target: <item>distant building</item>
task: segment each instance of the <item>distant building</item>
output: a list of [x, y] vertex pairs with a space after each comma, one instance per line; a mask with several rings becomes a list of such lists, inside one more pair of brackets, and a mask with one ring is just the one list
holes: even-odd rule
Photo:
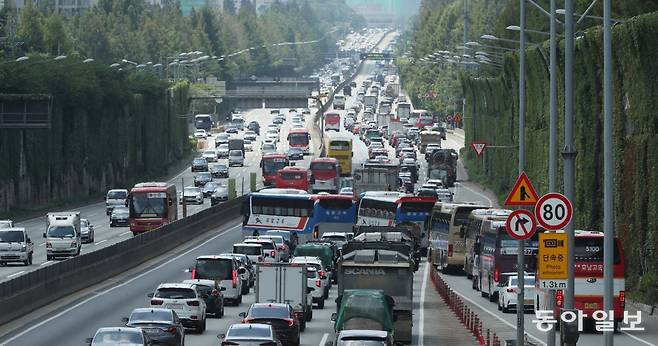
[[66, 17], [84, 13], [96, 4], [99, 0], [55, 0], [51, 2], [47, 2], [42, 0], [1, 0], [3, 3], [0, 8], [4, 7], [4, 3], [9, 4], [19, 12], [29, 4], [30, 2], [37, 7], [48, 6], [53, 6], [55, 11]]

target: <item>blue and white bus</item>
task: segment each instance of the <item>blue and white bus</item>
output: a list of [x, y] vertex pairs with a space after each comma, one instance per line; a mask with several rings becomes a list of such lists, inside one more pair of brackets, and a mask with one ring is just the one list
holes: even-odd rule
[[359, 203], [356, 225], [373, 226], [388, 226], [392, 227], [396, 225], [418, 225], [417, 233], [420, 237], [420, 243], [421, 251], [426, 251], [429, 242], [428, 237], [429, 222], [432, 210], [436, 201], [436, 197], [419, 197], [398, 192], [380, 191], [362, 193]]
[[337, 227], [351, 232], [356, 213], [356, 208], [350, 196], [330, 195], [314, 195], [302, 190], [290, 189], [268, 188], [260, 191], [251, 193], [245, 197], [242, 208], [243, 222], [242, 232], [244, 236], [251, 236], [260, 231], [275, 229], [292, 231], [297, 234], [300, 244], [320, 235], [323, 230], [337, 231]]

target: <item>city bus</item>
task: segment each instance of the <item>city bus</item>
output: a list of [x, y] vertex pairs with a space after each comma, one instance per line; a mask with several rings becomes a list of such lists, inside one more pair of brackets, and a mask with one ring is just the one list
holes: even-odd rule
[[[475, 209], [469, 214], [468, 219], [465, 242], [465, 251], [464, 270], [468, 279], [472, 279], [474, 272], [473, 262], [476, 257], [474, 245], [479, 242], [480, 237], [483, 232], [484, 227], [488, 227], [489, 223], [484, 222], [488, 220], [495, 221], [505, 221], [512, 211], [507, 209]], [[475, 288], [476, 280], [473, 286]]]
[[427, 250], [429, 243], [427, 231], [432, 210], [436, 202], [436, 197], [421, 197], [409, 195], [400, 192], [378, 191], [363, 193], [360, 199], [357, 212], [356, 226], [386, 226], [393, 227], [396, 225], [409, 225], [414, 226], [414, 234], [419, 240], [420, 247], [422, 252]]
[[287, 139], [289, 143], [289, 148], [298, 148], [302, 149], [305, 155], [310, 153], [310, 141], [311, 137], [309, 133], [309, 130], [304, 128], [305, 129], [290, 129]]
[[135, 235], [155, 229], [175, 221], [178, 219], [178, 208], [176, 188], [175, 185], [162, 182], [146, 182], [136, 184], [130, 191], [128, 197], [129, 217], [130, 231]]
[[307, 170], [299, 167], [294, 167], [288, 166], [281, 169], [276, 172], [275, 185], [276, 188], [288, 188], [297, 189], [305, 191], [308, 191], [309, 187], [309, 179]]
[[315, 226], [313, 235], [315, 239], [319, 239], [325, 232], [352, 232], [352, 226], [356, 217], [357, 208], [352, 196], [329, 194], [318, 194], [313, 197], [316, 201], [314, 211]]
[[260, 163], [261, 170], [262, 172], [263, 182], [265, 186], [272, 186], [275, 184], [276, 172], [281, 169], [289, 165], [289, 160], [287, 154], [267, 154], [263, 155]]
[[432, 213], [429, 231], [429, 246], [430, 250], [428, 256], [430, 262], [444, 272], [455, 271], [462, 272], [465, 259], [465, 245], [466, 229], [469, 214], [476, 209], [486, 209], [490, 207], [473, 203], [436, 203], [433, 208]]
[[[505, 225], [506, 221], [502, 220], [496, 221], [487, 220], [483, 223], [482, 232], [479, 242], [474, 245], [476, 254], [479, 254], [479, 260], [474, 265], [479, 269], [474, 281], [476, 285], [476, 289], [480, 290], [482, 297], [488, 297], [490, 301], [494, 302], [498, 297], [498, 293], [497, 286], [507, 281], [508, 277], [517, 275], [517, 264], [518, 240], [511, 237], [508, 233]], [[535, 233], [532, 237], [524, 241], [524, 272], [528, 274], [534, 274], [536, 266], [536, 258], [538, 250], [538, 233]]]
[[196, 129], [203, 129], [207, 131], [209, 133], [212, 127], [212, 120], [211, 115], [207, 114], [198, 114], [196, 115], [195, 116], [195, 125]]
[[[574, 309], [581, 310], [590, 321], [594, 312], [598, 310], [604, 310], [603, 299], [604, 285], [603, 272], [604, 232], [576, 230], [574, 236], [575, 240], [574, 251], [575, 260], [574, 264], [575, 284]], [[620, 240], [615, 236], [613, 248], [613, 302], [614, 319], [617, 325], [622, 321], [625, 307], [625, 258]], [[538, 280], [536, 284], [535, 311], [544, 310], [551, 310], [549, 289], [541, 286]], [[559, 316], [558, 311], [563, 307], [565, 287], [556, 287], [554, 307], [554, 317]]]
[[242, 234], [246, 237], [268, 230], [274, 229], [291, 231], [292, 234], [296, 235], [300, 243], [304, 242], [312, 238], [312, 232], [315, 225], [314, 214], [314, 206], [315, 200], [312, 195], [303, 190], [293, 189], [270, 188], [250, 193], [244, 198], [241, 210], [243, 218]]
[[324, 131], [329, 132], [327, 131], [334, 130], [338, 132], [340, 131], [340, 114], [336, 112], [325, 112], [324, 115]]
[[321, 158], [318, 158], [311, 160], [309, 168], [311, 175], [310, 184], [311, 192], [315, 193], [322, 192], [337, 193], [340, 185], [340, 166], [336, 158], [330, 157], [325, 157]]
[[325, 145], [327, 157], [335, 158], [337, 160], [340, 167], [340, 172], [341, 176], [350, 176], [352, 172], [353, 146], [352, 138], [350, 137], [333, 134], [330, 136], [326, 135]]

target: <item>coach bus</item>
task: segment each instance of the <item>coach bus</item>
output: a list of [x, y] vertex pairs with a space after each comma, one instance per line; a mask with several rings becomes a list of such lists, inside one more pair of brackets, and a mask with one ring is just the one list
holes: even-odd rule
[[[483, 232], [484, 227], [488, 227], [489, 223], [485, 222], [488, 220], [495, 221], [505, 221], [512, 211], [507, 209], [475, 209], [469, 214], [468, 218], [465, 242], [465, 251], [464, 270], [468, 279], [473, 279], [474, 269], [474, 260], [477, 256], [476, 253], [475, 244], [478, 243]], [[476, 283], [474, 280], [474, 289]]]
[[[599, 310], [605, 310], [603, 303], [604, 282], [603, 278], [604, 236], [603, 232], [575, 230], [575, 237], [574, 252], [575, 260], [574, 264], [575, 284], [574, 309], [581, 310], [591, 321], [593, 312]], [[615, 324], [619, 325], [623, 318], [625, 306], [625, 256], [619, 239], [615, 236], [613, 247], [613, 307]], [[551, 296], [549, 289], [556, 290], [554, 306], [554, 316], [559, 316], [558, 311], [563, 307], [565, 287], [543, 287], [537, 282], [535, 302], [535, 311], [552, 309], [549, 300]]]
[[265, 186], [271, 186], [275, 184], [276, 175], [277, 171], [289, 165], [289, 160], [287, 154], [266, 154], [262, 157], [260, 165], [262, 172], [263, 182]]
[[297, 148], [301, 149], [307, 156], [310, 152], [310, 141], [311, 137], [307, 128], [303, 128], [301, 129], [292, 129], [290, 130], [287, 138], [290, 148]]
[[178, 219], [178, 208], [176, 188], [175, 185], [162, 182], [146, 182], [136, 184], [130, 191], [128, 196], [129, 216], [130, 231], [135, 235], [155, 229], [175, 221]]
[[[491, 302], [495, 301], [498, 297], [497, 286], [507, 281], [508, 277], [517, 275], [517, 265], [518, 241], [510, 236], [507, 231], [504, 220], [496, 221], [487, 220], [484, 224], [479, 242], [475, 244], [476, 251], [479, 255], [479, 263], [474, 264], [479, 268], [479, 273], [476, 273], [477, 288], [481, 291], [482, 297], [488, 297]], [[538, 233], [535, 233], [531, 238], [524, 241], [524, 272], [531, 274], [535, 273], [536, 263], [536, 258], [538, 250]]]
[[428, 234], [429, 222], [433, 206], [436, 202], [436, 197], [421, 197], [409, 195], [398, 192], [378, 191], [363, 193], [360, 199], [357, 214], [356, 226], [388, 226], [392, 227], [396, 225], [414, 225], [414, 232], [419, 239], [420, 248], [423, 252], [427, 250], [429, 242]]
[[341, 176], [347, 176], [351, 175], [352, 171], [353, 147], [353, 143], [350, 137], [333, 134], [330, 135], [326, 134], [325, 146], [327, 157], [335, 158], [339, 162]]
[[429, 243], [430, 250], [428, 256], [430, 262], [444, 272], [453, 271], [462, 272], [465, 259], [465, 247], [466, 227], [468, 223], [468, 217], [471, 212], [476, 209], [486, 209], [490, 207], [473, 203], [436, 203], [432, 210], [429, 232]]
[[327, 112], [325, 113], [324, 114], [324, 131], [329, 132], [327, 131], [334, 130], [338, 132], [340, 131], [340, 113], [334, 112]]
[[356, 217], [357, 209], [352, 196], [329, 194], [318, 194], [313, 197], [316, 201], [314, 207], [314, 221], [316, 224], [314, 231], [314, 238], [320, 238], [325, 232], [352, 232], [352, 226]]

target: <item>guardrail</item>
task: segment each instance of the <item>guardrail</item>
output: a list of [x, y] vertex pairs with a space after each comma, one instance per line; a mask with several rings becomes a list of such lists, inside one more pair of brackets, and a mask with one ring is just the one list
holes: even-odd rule
[[[330, 100], [332, 100], [337, 90], [342, 90], [343, 87], [354, 80], [362, 71], [365, 64], [366, 60], [361, 60], [358, 67], [352, 75], [339, 84], [333, 90], [327, 97], [327, 103], [323, 104], [319, 109], [315, 116], [315, 123], [316, 129], [320, 129], [318, 121], [321, 121], [323, 113], [328, 109]], [[389, 34], [395, 31], [395, 28], [386, 32], [380, 39], [372, 48], [368, 53], [368, 54], [373, 52]], [[320, 157], [326, 156], [324, 145], [324, 140], [321, 140], [320, 147]], [[321, 134], [322, 139], [324, 134]]]
[[227, 223], [239, 214], [242, 197], [201, 211], [157, 229], [95, 251], [61, 261], [0, 283], [0, 325], [15, 319], [65, 296], [105, 280], [162, 254], [216, 227]]

